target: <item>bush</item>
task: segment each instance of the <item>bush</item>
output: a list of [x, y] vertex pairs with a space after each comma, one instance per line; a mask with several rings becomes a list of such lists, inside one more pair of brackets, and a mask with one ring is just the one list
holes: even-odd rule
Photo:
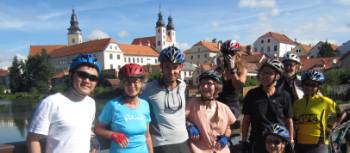
[[244, 87], [255, 86], [256, 86], [260, 83], [259, 82], [256, 78], [247, 78], [246, 83], [245, 81]]

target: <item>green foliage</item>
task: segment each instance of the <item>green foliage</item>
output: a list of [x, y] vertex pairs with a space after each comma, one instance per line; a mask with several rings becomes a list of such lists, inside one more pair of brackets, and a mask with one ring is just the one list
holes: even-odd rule
[[24, 85], [25, 80], [22, 74], [23, 71], [25, 66], [23, 62], [18, 60], [17, 56], [16, 55], [13, 59], [12, 64], [10, 68], [10, 75], [9, 73], [10, 79], [10, 88], [12, 92], [20, 92], [24, 91], [24, 88], [23, 88], [25, 84]]
[[154, 73], [150, 73], [148, 77], [148, 79], [149, 81], [154, 80], [160, 79], [162, 77], [162, 73], [160, 72], [152, 72]]
[[255, 78], [248, 77], [244, 85], [244, 87], [255, 86], [257, 86], [259, 83], [259, 81]]
[[6, 88], [5, 85], [1, 84], [0, 85], [0, 96], [2, 93], [3, 95]]
[[336, 54], [335, 50], [331, 47], [331, 44], [326, 41], [326, 42], [323, 43], [320, 47], [319, 56], [322, 57], [332, 57], [336, 56]]
[[341, 68], [339, 69], [333, 69], [329, 70], [324, 73], [326, 78], [326, 84], [332, 85], [336, 85], [348, 83], [348, 82], [350, 78], [350, 69]]

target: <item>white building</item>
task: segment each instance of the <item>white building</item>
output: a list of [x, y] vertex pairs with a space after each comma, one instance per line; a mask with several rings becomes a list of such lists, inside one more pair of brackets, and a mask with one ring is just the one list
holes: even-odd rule
[[350, 52], [350, 40], [344, 43], [336, 49], [338, 50], [339, 51], [339, 55], [342, 56], [349, 52]]
[[[154, 64], [158, 64], [158, 59], [159, 53], [153, 48], [149, 46], [136, 45], [122, 44], [117, 42], [111, 38], [107, 38], [103, 39], [87, 41], [88, 42], [82, 42], [82, 34], [78, 24], [77, 18], [75, 13], [73, 9], [70, 24], [70, 28], [68, 28], [68, 45], [31, 45], [30, 47], [29, 56], [33, 56], [41, 53], [45, 49], [50, 56], [50, 61], [53, 65], [56, 72], [66, 71], [69, 67], [71, 61], [78, 55], [84, 53], [90, 53], [98, 59], [102, 65], [102, 70], [114, 70], [118, 71], [124, 64], [129, 63], [136, 63], [142, 65]], [[171, 28], [172, 23], [170, 21], [169, 31], [171, 32], [175, 28]], [[171, 21], [171, 18], [168, 20]]]
[[220, 52], [220, 44], [216, 42], [200, 41], [194, 45], [189, 49], [185, 51], [186, 57], [186, 61], [191, 63], [192, 64], [197, 64], [195, 65], [204, 64], [208, 64], [212, 63], [213, 58], [217, 56]]
[[[315, 45], [315, 46], [311, 48], [311, 49], [307, 55], [307, 56], [314, 57], [318, 57], [319, 55], [320, 50], [321, 46], [326, 42], [320, 41]], [[338, 46], [334, 44], [330, 44], [333, 50], [336, 51], [336, 50], [338, 47]]]
[[155, 36], [143, 37], [139, 38], [135, 38], [132, 42], [133, 45], [141, 45], [151, 47], [155, 49], [159, 52], [163, 49], [170, 46], [175, 45], [176, 45], [176, 32], [173, 23], [173, 19], [170, 15], [168, 18], [168, 23], [166, 27], [165, 26], [161, 12], [159, 12], [158, 15], [158, 19], [156, 23], [155, 34]]
[[283, 34], [278, 33], [274, 32], [269, 32], [259, 37], [253, 44], [254, 51], [263, 53], [269, 57], [282, 57], [285, 53], [290, 51], [295, 47], [295, 43], [285, 35]]

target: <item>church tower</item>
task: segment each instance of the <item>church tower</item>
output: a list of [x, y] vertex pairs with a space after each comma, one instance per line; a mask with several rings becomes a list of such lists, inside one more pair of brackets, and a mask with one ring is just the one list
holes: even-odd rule
[[82, 37], [81, 30], [78, 25], [77, 17], [75, 13], [75, 11], [76, 10], [72, 9], [72, 13], [70, 23], [70, 27], [68, 29], [68, 46], [69, 46], [81, 43], [83, 42]]
[[171, 46], [176, 44], [176, 35], [174, 26], [172, 17], [170, 15], [168, 18], [168, 23], [166, 27], [166, 29], [167, 37], [170, 38], [170, 42], [166, 42], [169, 44], [166, 46]]
[[156, 23], [156, 49], [159, 53], [163, 48], [164, 50], [166, 43], [165, 45], [166, 41], [166, 32], [165, 25], [163, 21], [163, 17], [160, 11], [158, 14], [158, 21]]

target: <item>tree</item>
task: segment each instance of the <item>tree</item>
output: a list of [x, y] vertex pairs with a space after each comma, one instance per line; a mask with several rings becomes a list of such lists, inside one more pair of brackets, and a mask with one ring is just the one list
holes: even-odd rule
[[326, 41], [327, 42], [322, 43], [322, 45], [320, 47], [319, 56], [322, 57], [332, 57], [336, 56], [336, 52], [335, 51], [332, 47], [331, 44]]
[[18, 60], [17, 56], [16, 56], [13, 58], [12, 65], [10, 68], [10, 86], [11, 92], [21, 92], [25, 90], [23, 87], [24, 87], [24, 82], [25, 82], [22, 74], [24, 66], [24, 64], [23, 62]]
[[24, 74], [26, 85], [26, 91], [28, 92], [33, 91], [37, 91], [40, 93], [48, 93], [50, 88], [49, 87], [49, 79], [52, 78], [53, 74], [53, 67], [49, 61], [49, 55], [48, 55], [46, 50], [44, 48], [41, 53], [38, 55], [28, 57], [28, 60], [26, 61], [26, 65], [25, 69]]

